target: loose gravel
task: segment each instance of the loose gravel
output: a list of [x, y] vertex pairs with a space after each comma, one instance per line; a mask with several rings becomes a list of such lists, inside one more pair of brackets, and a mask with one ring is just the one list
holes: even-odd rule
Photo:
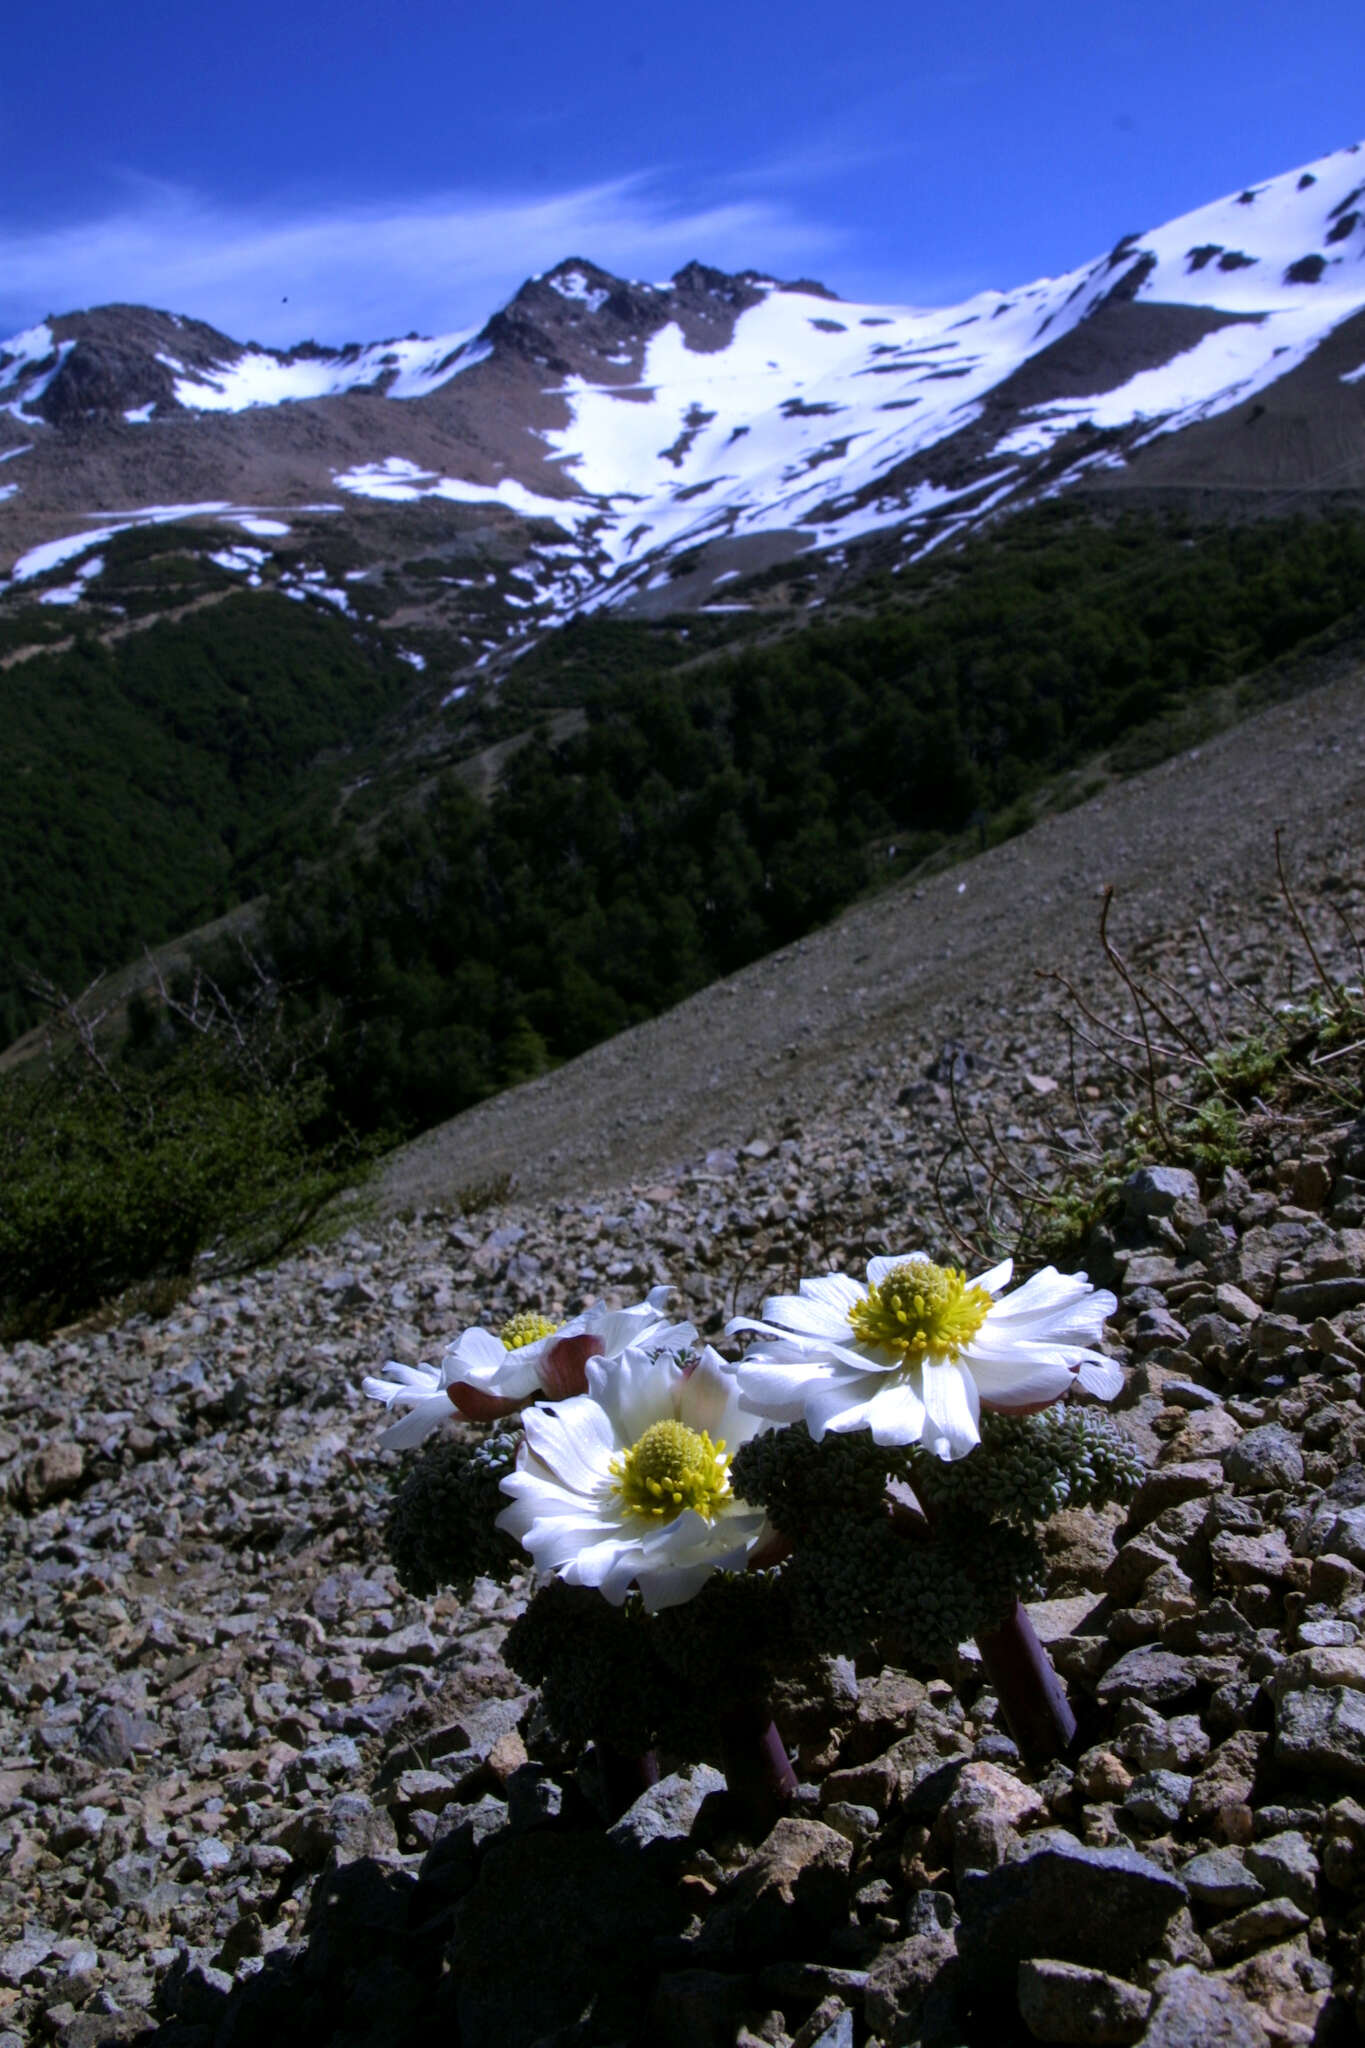
[[[417, 1603], [398, 1588], [380, 1532], [401, 1462], [381, 1453], [360, 1378], [388, 1358], [432, 1358], [465, 1323], [639, 1295], [665, 1278], [706, 1330], [804, 1272], [914, 1245], [942, 1250], [980, 1218], [987, 1173], [959, 1144], [962, 1121], [1041, 1174], [1119, 1125], [1112, 1065], [1067, 1034], [1076, 1004], [1033, 970], [1052, 965], [1123, 1026], [1093, 935], [1102, 884], [1119, 887], [1112, 932], [1138, 967], [1207, 1015], [1242, 1016], [1314, 971], [1274, 883], [1275, 822], [1310, 937], [1334, 972], [1357, 972], [1346, 923], [1365, 930], [1360, 684], [1333, 685], [930, 883], [861, 905], [837, 926], [414, 1148], [385, 1184], [390, 1213], [268, 1271], [201, 1283], [174, 1313], [0, 1351], [0, 1478], [9, 1504], [0, 1574], [0, 2048], [142, 2039], [181, 2048], [255, 2040], [400, 2044], [438, 2027], [462, 2044], [767, 2042], [771, 2048], [941, 2040], [1331, 2042], [1365, 2017], [1365, 1133], [1358, 1123], [1284, 1138], [1263, 1176], [1139, 1176], [1100, 1251], [1121, 1300], [1111, 1346], [1129, 1369], [1120, 1414], [1152, 1465], [1129, 1515], [1063, 1515], [1052, 1531], [1050, 1598], [1035, 1612], [1082, 1719], [1074, 1755], [1041, 1775], [1023, 1766], [973, 1655], [939, 1678], [833, 1669], [823, 1697], [791, 1708], [802, 1786], [796, 1811], [758, 1846], [717, 1825], [706, 1767], [675, 1773], [607, 1834], [592, 1812], [590, 1776], [558, 1759], [499, 1647], [530, 1580]], [[514, 1173], [510, 1196], [476, 1208], [472, 1187]]]

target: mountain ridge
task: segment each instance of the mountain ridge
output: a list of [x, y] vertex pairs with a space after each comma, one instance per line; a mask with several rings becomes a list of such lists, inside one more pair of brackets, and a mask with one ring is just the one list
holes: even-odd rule
[[500, 667], [551, 626], [604, 604], [650, 614], [744, 600], [728, 587], [775, 560], [800, 560], [824, 594], [853, 554], [879, 550], [893, 568], [1001, 513], [1065, 492], [1112, 494], [1365, 493], [1365, 155], [1357, 144], [1116, 244], [1064, 276], [931, 309], [846, 303], [819, 283], [688, 263], [665, 284], [626, 281], [575, 255], [528, 281], [478, 328], [333, 348], [305, 341], [284, 352], [241, 343], [175, 313], [118, 305], [58, 316], [0, 344], [0, 557], [11, 573], [0, 602], [98, 603], [97, 571], [61, 580], [126, 525], [225, 521], [293, 553], [344, 532], [369, 573], [429, 538], [491, 535], [514, 584], [473, 631], [456, 584], [426, 594], [426, 622], [455, 636], [442, 655], [444, 684]]

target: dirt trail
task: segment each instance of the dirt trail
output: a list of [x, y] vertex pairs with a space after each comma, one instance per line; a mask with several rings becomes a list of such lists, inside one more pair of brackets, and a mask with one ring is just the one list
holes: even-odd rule
[[1104, 886], [1116, 888], [1113, 929], [1127, 947], [1210, 914], [1218, 929], [1235, 935], [1238, 904], [1276, 891], [1274, 831], [1280, 825], [1289, 870], [1310, 857], [1316, 867], [1357, 856], [1365, 837], [1365, 669], [1358, 669], [1213, 739], [927, 882], [901, 885], [852, 908], [835, 923], [540, 1079], [499, 1096], [428, 1132], [388, 1160], [377, 1190], [383, 1210], [450, 1205], [457, 1189], [508, 1171], [522, 1200], [636, 1180], [714, 1147], [774, 1133], [786, 1116], [809, 1116], [852, 1074], [895, 1051], [913, 1059], [981, 1019], [1040, 1006], [1039, 968], [1084, 978], [1099, 968], [1098, 913]]
[[[94, 636], [101, 645], [107, 646], [163, 622], [175, 622], [203, 609], [219, 604], [237, 593], [235, 587], [203, 594], [181, 606], [149, 614], [108, 627]], [[22, 647], [0, 658], [0, 670], [8, 669], [18, 664], [43, 655], [58, 654], [67, 651], [76, 644], [76, 635], [69, 635], [59, 640]]]

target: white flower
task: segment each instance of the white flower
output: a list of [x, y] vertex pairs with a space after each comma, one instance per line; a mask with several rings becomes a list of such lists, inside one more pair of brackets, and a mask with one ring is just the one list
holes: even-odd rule
[[764, 1513], [735, 1499], [728, 1472], [731, 1451], [764, 1425], [739, 1409], [737, 1383], [718, 1355], [708, 1346], [691, 1369], [658, 1351], [628, 1350], [609, 1365], [598, 1359], [587, 1364], [588, 1393], [525, 1411], [517, 1467], [500, 1482], [513, 1503], [497, 1517], [497, 1525], [522, 1543], [540, 1569], [554, 1571], [569, 1584], [596, 1587], [618, 1606], [634, 1584], [651, 1612], [689, 1600], [715, 1570], [742, 1568], [767, 1527]]
[[696, 1331], [689, 1323], [669, 1324], [662, 1309], [672, 1288], [664, 1285], [652, 1289], [645, 1301], [624, 1309], [609, 1309], [602, 1302], [559, 1325], [532, 1310], [511, 1317], [497, 1334], [478, 1326], [466, 1330], [447, 1347], [439, 1367], [424, 1363], [414, 1368], [390, 1360], [383, 1369], [387, 1377], [368, 1376], [363, 1382], [363, 1392], [401, 1414], [399, 1419], [380, 1434], [381, 1447], [396, 1450], [415, 1447], [456, 1412], [475, 1420], [490, 1420], [510, 1414], [540, 1395], [560, 1399], [584, 1390], [586, 1361], [593, 1356], [614, 1358], [628, 1347], [680, 1351], [696, 1340]]
[[424, 1363], [414, 1367], [389, 1360], [383, 1369], [387, 1377], [366, 1376], [362, 1383], [364, 1394], [381, 1402], [400, 1417], [380, 1434], [381, 1447], [393, 1450], [411, 1448], [421, 1442], [455, 1412], [446, 1394], [441, 1368]]
[[923, 1444], [945, 1460], [963, 1456], [980, 1441], [980, 1408], [1029, 1411], [1052, 1404], [1076, 1382], [1098, 1397], [1109, 1399], [1122, 1387], [1121, 1369], [1093, 1348], [1116, 1304], [1113, 1294], [1093, 1289], [1084, 1274], [1067, 1276], [1048, 1266], [1002, 1300], [993, 1299], [1013, 1276], [1009, 1259], [971, 1282], [956, 1268], [935, 1266], [921, 1252], [869, 1261], [866, 1286], [837, 1272], [801, 1282], [799, 1294], [766, 1300], [763, 1321], [739, 1319], [728, 1327], [759, 1332], [762, 1338], [736, 1369], [745, 1409], [778, 1422], [805, 1421], [812, 1437], [869, 1427], [878, 1444]]
[[[600, 1302], [560, 1325], [532, 1313], [512, 1318], [497, 1335], [479, 1326], [465, 1331], [446, 1349], [442, 1367], [447, 1387], [467, 1389], [502, 1404], [499, 1413], [546, 1394], [555, 1400], [583, 1392], [585, 1363], [592, 1357], [615, 1358], [628, 1349], [681, 1351], [696, 1340], [696, 1330], [688, 1323], [670, 1324], [662, 1310], [672, 1289], [663, 1284], [651, 1290], [645, 1300], [625, 1309], [610, 1309]], [[452, 1392], [451, 1399], [466, 1412], [482, 1417], [491, 1411], [480, 1405], [468, 1405]]]

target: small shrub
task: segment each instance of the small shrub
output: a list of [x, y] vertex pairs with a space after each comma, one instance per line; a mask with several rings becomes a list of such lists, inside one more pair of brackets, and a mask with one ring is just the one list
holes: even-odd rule
[[106, 1078], [70, 1052], [37, 1081], [22, 1072], [0, 1086], [0, 1329], [7, 1337], [37, 1336], [137, 1286], [153, 1301], [207, 1249], [215, 1249], [222, 1271], [270, 1259], [300, 1240], [333, 1198], [363, 1175], [370, 1151], [344, 1135], [319, 1144], [314, 1137], [325, 1107], [325, 1083], [317, 1074], [270, 1083], [246, 1079], [212, 1048], [195, 1043], [152, 1076], [125, 1069]]

